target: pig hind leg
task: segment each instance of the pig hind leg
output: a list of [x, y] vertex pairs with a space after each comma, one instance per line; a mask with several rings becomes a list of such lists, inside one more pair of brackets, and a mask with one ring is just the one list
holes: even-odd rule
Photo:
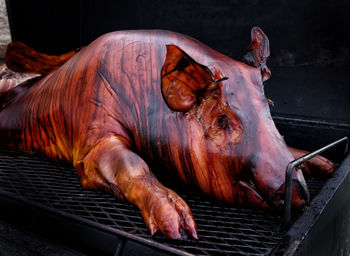
[[81, 183], [84, 188], [103, 189], [108, 192], [112, 193], [119, 198], [138, 206], [151, 233], [153, 234], [159, 230], [172, 238], [177, 239], [181, 237], [181, 229], [191, 236], [197, 239], [196, 226], [190, 209], [180, 196], [160, 183], [152, 173], [146, 163], [136, 154], [127, 148], [120, 138], [115, 137], [111, 137], [102, 140], [91, 150], [82, 161], [83, 169], [79, 167], [82, 164], [75, 164], [81, 177]]
[[[336, 165], [334, 164], [329, 160], [319, 155], [307, 161], [299, 167], [302, 169], [304, 175], [307, 176], [326, 176], [331, 175], [334, 171], [336, 167]], [[310, 152], [290, 147], [288, 147], [289, 151], [292, 153], [295, 158], [299, 158], [305, 155]]]

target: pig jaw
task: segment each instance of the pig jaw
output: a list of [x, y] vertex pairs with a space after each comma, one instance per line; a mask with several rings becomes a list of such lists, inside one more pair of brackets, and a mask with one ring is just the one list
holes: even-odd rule
[[[251, 165], [255, 167], [251, 167], [251, 183], [254, 184], [254, 187], [264, 199], [272, 207], [270, 208], [281, 210], [284, 205], [285, 195], [285, 177], [286, 167], [290, 158], [286, 156], [284, 158], [280, 152], [279, 154], [274, 154], [274, 157], [270, 157], [265, 154], [262, 154], [258, 157], [253, 158]], [[309, 198], [309, 194], [305, 180], [302, 174], [301, 170], [294, 170], [292, 182], [292, 209], [296, 210], [304, 208]]]
[[[240, 152], [240, 145], [231, 144], [221, 147], [222, 151], [218, 148], [216, 143], [209, 141], [200, 130], [201, 126], [193, 125], [191, 133], [196, 135], [190, 144], [191, 159], [195, 168], [195, 181], [185, 181], [190, 184], [197, 184], [202, 191], [212, 197], [230, 204], [266, 210], [283, 210], [285, 195], [285, 175], [286, 167], [290, 160], [288, 156], [282, 161], [266, 161], [267, 156], [263, 155], [251, 162], [252, 158], [247, 159], [236, 152]], [[309, 199], [309, 193], [303, 176], [301, 170], [293, 171], [292, 192], [292, 210], [298, 210], [304, 208]], [[273, 159], [281, 157], [278, 153]]]

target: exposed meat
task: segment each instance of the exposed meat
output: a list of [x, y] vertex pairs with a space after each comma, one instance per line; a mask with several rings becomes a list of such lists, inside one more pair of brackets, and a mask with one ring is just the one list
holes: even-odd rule
[[[31, 61], [23, 65], [11, 59], [16, 57], [10, 51], [7, 60], [9, 66], [18, 71], [34, 71], [40, 74], [48, 73], [45, 77], [31, 79], [0, 95], [0, 132], [2, 143], [24, 150], [42, 153], [52, 158], [67, 161], [73, 164], [81, 178], [83, 188], [101, 189], [138, 206], [152, 234], [158, 230], [175, 239], [180, 237], [180, 229], [185, 230], [190, 236], [197, 238], [196, 225], [188, 205], [174, 192], [160, 183], [155, 175], [176, 176], [191, 187], [199, 189], [207, 195], [227, 203], [267, 210], [278, 210], [283, 202], [285, 166], [294, 158], [273, 123], [263, 89], [263, 82], [271, 75], [266, 65], [266, 60], [269, 54], [268, 39], [259, 28], [252, 28], [252, 41], [245, 59], [249, 65], [236, 61], [213, 50], [190, 37], [167, 31], [121, 31], [104, 35], [77, 53], [58, 68], [53, 57], [36, 54], [38, 60], [50, 60], [44, 65]], [[293, 172], [293, 185], [292, 207], [301, 208], [305, 205], [307, 196], [306, 184], [302, 172]], [[323, 170], [333, 166], [329, 161], [321, 165], [311, 161]]]
[[0, 68], [0, 94], [5, 92], [13, 88], [19, 84], [28, 80], [35, 77], [39, 76], [41, 74], [27, 73], [21, 73], [15, 72], [11, 70], [5, 65], [1, 65]]

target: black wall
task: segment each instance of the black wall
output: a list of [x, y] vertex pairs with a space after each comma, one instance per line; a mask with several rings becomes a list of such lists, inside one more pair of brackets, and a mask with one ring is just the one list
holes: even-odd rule
[[266, 94], [276, 103], [272, 111], [276, 114], [286, 114], [296, 116], [306, 116], [318, 119], [350, 122], [350, 74], [350, 32], [350, 1], [344, 0], [335, 1], [331, 0], [318, 1], [314, 0], [295, 1], [289, 0], [264, 1], [260, 0], [248, 1], [172, 0], [174, 1], [158, 0], [151, 1], [143, 0], [126, 0], [122, 1], [110, 0], [6, 0], [8, 9], [12, 36], [13, 40], [20, 40], [41, 51], [51, 54], [60, 54], [89, 43], [100, 35], [109, 31], [128, 29], [167, 29], [191, 35], [215, 49], [236, 59], [240, 60], [250, 40], [250, 29], [254, 26], [260, 26], [270, 39], [271, 54], [269, 65], [272, 71], [272, 77], [266, 84]]
[[335, 1], [331, 0], [319, 1], [312, 0], [296, 1], [287, 0], [273, 1], [243, 1], [177, 0], [173, 1], [155, 0], [130, 0], [126, 1], [104, 0], [7, 0], [10, 17], [12, 36], [14, 40], [21, 40], [43, 51], [50, 53], [61, 53], [89, 43], [101, 34], [115, 30], [130, 29], [155, 28], [168, 29], [191, 35], [218, 50], [235, 58], [241, 58], [242, 53], [249, 42], [249, 32], [252, 26], [260, 26], [270, 38], [271, 46], [271, 64], [280, 66], [307, 65], [335, 66], [333, 65], [350, 66], [350, 33], [348, 33], [350, 25], [350, 2], [346, 0]]

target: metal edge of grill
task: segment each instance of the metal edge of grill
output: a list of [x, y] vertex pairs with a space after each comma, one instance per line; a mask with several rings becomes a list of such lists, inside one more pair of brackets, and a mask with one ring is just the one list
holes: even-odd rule
[[[325, 183], [320, 191], [314, 198], [311, 203], [300, 216], [293, 224], [284, 235], [277, 247], [271, 252], [271, 255], [293, 255], [302, 249], [299, 248], [303, 241], [308, 236], [315, 224], [319, 219], [321, 217], [325, 218], [322, 214], [331, 201], [335, 199], [336, 196], [340, 196], [342, 195], [335, 195], [335, 192], [338, 192], [340, 186], [345, 186], [349, 185], [350, 181], [349, 173], [350, 169], [350, 155], [348, 155], [342, 162], [338, 168], [333, 176]], [[297, 253], [299, 253], [299, 255], [303, 255], [302, 251]], [[346, 199], [349, 201], [349, 198]], [[336, 203], [340, 203], [339, 201]]]

